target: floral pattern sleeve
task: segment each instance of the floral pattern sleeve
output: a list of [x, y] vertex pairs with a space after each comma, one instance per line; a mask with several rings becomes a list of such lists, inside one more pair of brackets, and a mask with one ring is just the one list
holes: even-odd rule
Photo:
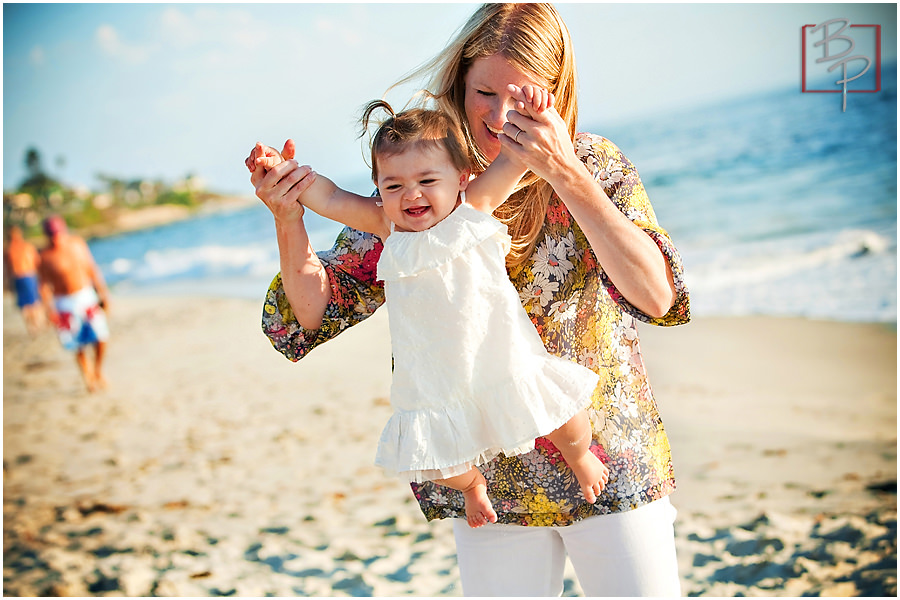
[[340, 233], [332, 249], [317, 254], [324, 266], [331, 286], [331, 299], [326, 309], [321, 328], [314, 330], [306, 329], [298, 323], [285, 295], [281, 274], [276, 275], [267, 292], [262, 315], [262, 329], [276, 350], [292, 361], [298, 361], [320, 344], [332, 339], [350, 327], [369, 317], [384, 301], [383, 284], [376, 280], [376, 266], [383, 246], [379, 238], [371, 234], [357, 231], [347, 227]]
[[667, 232], [659, 225], [645, 189], [635, 167], [614, 143], [600, 136], [589, 134], [579, 134], [576, 140], [576, 153], [617, 208], [650, 236], [659, 247], [666, 259], [672, 272], [676, 291], [676, 300], [667, 314], [659, 318], [650, 317], [629, 303], [616, 288], [604, 271], [600, 272], [601, 280], [612, 298], [629, 314], [637, 319], [654, 325], [669, 326], [684, 324], [690, 320], [688, 291], [685, 284], [682, 260]]

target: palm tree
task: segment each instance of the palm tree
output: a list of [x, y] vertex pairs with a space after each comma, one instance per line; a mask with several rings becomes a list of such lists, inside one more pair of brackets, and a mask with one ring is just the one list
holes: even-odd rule
[[60, 183], [45, 173], [43, 169], [41, 155], [37, 148], [31, 147], [25, 152], [25, 164], [28, 174], [27, 178], [19, 185], [19, 191], [31, 194], [35, 201], [36, 208], [41, 209], [45, 209], [49, 208], [49, 197], [54, 192], [60, 192], [64, 189]]

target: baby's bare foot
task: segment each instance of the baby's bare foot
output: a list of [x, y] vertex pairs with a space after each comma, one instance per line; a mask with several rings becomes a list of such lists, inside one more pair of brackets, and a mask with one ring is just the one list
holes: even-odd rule
[[463, 490], [467, 520], [469, 526], [475, 528], [480, 527], [490, 522], [496, 522], [497, 516], [487, 495], [486, 490], [486, 486], [479, 484], [468, 490]]
[[608, 481], [609, 474], [609, 470], [596, 455], [590, 452], [585, 452], [580, 458], [572, 461], [569, 465], [578, 480], [585, 498], [588, 502], [592, 504], [596, 502], [597, 498]]

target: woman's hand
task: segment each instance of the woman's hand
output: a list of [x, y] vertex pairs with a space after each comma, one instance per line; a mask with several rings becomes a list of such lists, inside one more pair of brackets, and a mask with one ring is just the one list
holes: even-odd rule
[[651, 317], [662, 317], [671, 309], [677, 297], [671, 270], [660, 249], [648, 234], [633, 223], [618, 209], [592, 177], [576, 155], [565, 123], [554, 107], [539, 110], [544, 99], [534, 97], [532, 92], [510, 84], [509, 91], [517, 101], [516, 109], [507, 113], [508, 123], [503, 126], [506, 139], [501, 138], [501, 144], [509, 154], [551, 185], [585, 234], [599, 262], [616, 287], [631, 304]]
[[258, 142], [245, 161], [257, 195], [274, 215], [283, 287], [298, 323], [307, 329], [316, 329], [321, 326], [324, 313], [331, 296], [331, 290], [327, 274], [310, 243], [302, 218], [304, 208], [298, 198], [316, 178], [309, 166], [301, 166], [294, 160], [295, 146], [293, 140], [285, 141], [284, 150], [280, 153]]
[[315, 172], [307, 165], [300, 166], [295, 160], [287, 160], [276, 165], [268, 171], [256, 187], [256, 194], [266, 205], [273, 214], [276, 221], [290, 222], [300, 219], [304, 212], [304, 208], [299, 199], [301, 195], [312, 184], [316, 177]]
[[258, 143], [244, 162], [251, 174], [251, 182], [254, 186], [256, 194], [271, 211], [277, 222], [295, 222], [301, 219], [305, 209], [299, 201], [300, 195], [312, 184], [316, 176], [310, 167], [306, 165], [301, 166], [294, 160], [295, 146], [293, 140], [289, 139], [285, 143], [283, 151], [279, 153], [272, 148]]
[[504, 132], [506, 139], [501, 138], [501, 143], [511, 156], [522, 163], [530, 170], [553, 186], [572, 169], [583, 167], [575, 154], [573, 145], [565, 122], [553, 106], [555, 100], [552, 93], [542, 89], [529, 86], [523, 88], [510, 84], [507, 88], [517, 101], [516, 110], [508, 111]]

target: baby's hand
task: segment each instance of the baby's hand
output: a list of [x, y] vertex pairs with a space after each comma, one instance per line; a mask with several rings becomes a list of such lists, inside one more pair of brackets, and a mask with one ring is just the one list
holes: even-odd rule
[[[529, 85], [522, 86], [521, 91], [525, 98], [524, 102], [517, 102], [517, 110], [520, 111], [530, 109], [530, 112], [537, 113], [541, 113], [553, 107], [555, 102], [555, 96], [547, 90], [538, 86]], [[510, 87], [516, 87], [511, 85]]]
[[283, 151], [279, 153], [273, 148], [258, 142], [251, 152], [245, 163], [251, 173], [255, 173], [257, 165], [262, 168], [264, 173], [283, 161], [294, 158], [295, 150], [295, 144], [292, 139], [288, 139], [285, 143]]

